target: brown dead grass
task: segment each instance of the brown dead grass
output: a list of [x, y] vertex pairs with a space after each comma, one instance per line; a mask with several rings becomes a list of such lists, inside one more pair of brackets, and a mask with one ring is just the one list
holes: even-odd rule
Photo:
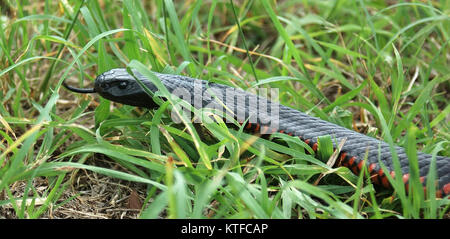
[[[112, 178], [91, 171], [80, 169], [67, 174], [64, 180], [65, 188], [61, 196], [55, 204], [50, 205], [48, 211], [39, 217], [41, 218], [58, 219], [67, 219], [133, 219], [138, 217], [146, 194], [146, 189], [144, 184], [135, 183]], [[37, 196], [35, 203], [38, 206], [44, 203], [49, 190], [52, 188], [48, 180], [43, 177], [35, 177], [32, 182], [35, 192], [29, 192], [29, 197]], [[0, 218], [5, 219], [11, 219], [18, 218], [11, 203], [0, 207]], [[10, 186], [11, 194], [16, 198], [22, 197], [27, 183], [26, 181], [19, 181]], [[114, 168], [119, 171], [121, 167], [114, 163], [96, 159], [90, 159], [88, 164], [110, 164], [108, 167]], [[3, 200], [9, 199], [7, 196], [3, 195]], [[29, 199], [26, 203], [32, 203]], [[25, 217], [30, 216], [25, 213]]]

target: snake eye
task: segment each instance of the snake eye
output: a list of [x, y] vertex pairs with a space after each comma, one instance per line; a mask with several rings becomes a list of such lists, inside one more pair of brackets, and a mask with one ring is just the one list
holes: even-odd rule
[[127, 87], [128, 83], [129, 82], [123, 81], [121, 82], [120, 82], [118, 86], [120, 90], [121, 89], [125, 89]]

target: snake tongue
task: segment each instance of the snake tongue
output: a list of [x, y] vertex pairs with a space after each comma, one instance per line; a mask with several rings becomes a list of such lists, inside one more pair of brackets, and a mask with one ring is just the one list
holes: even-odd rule
[[78, 88], [67, 85], [65, 81], [62, 82], [64, 83], [62, 83], [65, 88], [71, 91], [78, 93], [84, 93], [82, 94], [91, 93], [96, 93], [96, 90], [93, 88]]

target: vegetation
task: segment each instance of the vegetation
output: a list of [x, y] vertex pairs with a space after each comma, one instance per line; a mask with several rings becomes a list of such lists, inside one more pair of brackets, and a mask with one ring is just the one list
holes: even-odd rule
[[[198, 0], [176, 1], [169, 0], [19, 1], [1, 1], [0, 41], [0, 218], [120, 218], [125, 217], [160, 218], [448, 218], [449, 199], [435, 198], [433, 184], [429, 183], [426, 195], [421, 189], [406, 195], [402, 182], [391, 180], [395, 190], [384, 190], [375, 186], [362, 174], [358, 177], [345, 167], [333, 168], [326, 164], [328, 158], [305, 154], [309, 147], [290, 136], [277, 134], [265, 138], [247, 134], [240, 128], [218, 122], [200, 125], [187, 121], [176, 125], [170, 118], [171, 102], [163, 103], [159, 109], [149, 110], [113, 103], [94, 95], [73, 94], [60, 86], [64, 80], [81, 87], [91, 85], [98, 74], [115, 67], [126, 67], [186, 75], [251, 91], [259, 87], [278, 88], [280, 103], [343, 126], [406, 148], [410, 156], [420, 151], [436, 155], [450, 156], [449, 112], [450, 70], [450, 1], [380, 1], [240, 0]], [[329, 139], [324, 139], [319, 154], [329, 151]], [[209, 113], [203, 110], [196, 115]]]

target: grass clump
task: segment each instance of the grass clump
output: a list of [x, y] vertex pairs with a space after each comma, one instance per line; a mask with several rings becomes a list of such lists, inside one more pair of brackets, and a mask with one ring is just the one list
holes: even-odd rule
[[[159, 109], [151, 111], [113, 103], [94, 95], [75, 95], [60, 88], [64, 79], [77, 86], [91, 85], [96, 75], [115, 67], [131, 67], [151, 75], [147, 70], [186, 75], [251, 91], [259, 87], [278, 88], [280, 103], [354, 130], [406, 147], [414, 169], [416, 151], [450, 157], [448, 118], [449, 108], [449, 3], [444, 1], [413, 1], [401, 3], [386, 1], [241, 1], [194, 0], [183, 2], [169, 0], [147, 1], [75, 1], [60, 2], [46, 1], [3, 1], [0, 5], [0, 136], [0, 218], [136, 218], [389, 218], [448, 218], [449, 200], [434, 198], [432, 182], [428, 186], [428, 196], [416, 191], [406, 195], [400, 183], [391, 178], [396, 192], [377, 189], [366, 177], [353, 175], [347, 168], [335, 168], [305, 152], [312, 152], [308, 145], [287, 135], [275, 134], [267, 138], [260, 138], [219, 121], [199, 126], [183, 118], [181, 125], [171, 122], [169, 110], [173, 102], [162, 102]], [[331, 157], [330, 138], [321, 140], [320, 158]], [[418, 176], [411, 172], [411, 180], [418, 186]], [[195, 115], [211, 114], [206, 110], [198, 110]]]

